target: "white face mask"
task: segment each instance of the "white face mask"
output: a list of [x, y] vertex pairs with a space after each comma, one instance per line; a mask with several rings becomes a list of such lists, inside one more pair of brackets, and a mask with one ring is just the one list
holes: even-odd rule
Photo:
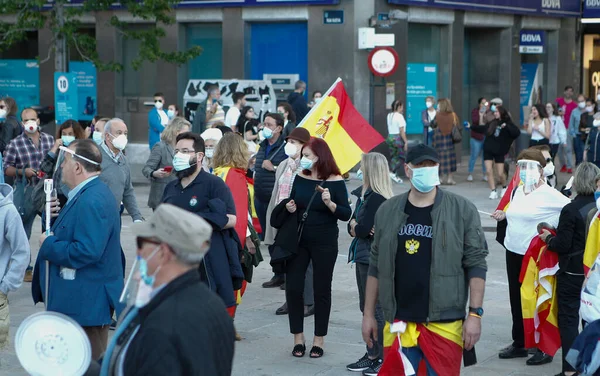
[[38, 131], [38, 125], [36, 121], [34, 120], [29, 120], [24, 124], [24, 128], [25, 132], [32, 134]]
[[600, 126], [600, 119], [594, 119], [593, 122], [593, 126], [596, 127]]
[[287, 156], [292, 158], [296, 156], [298, 151], [298, 150], [297, 146], [288, 142], [284, 147], [284, 150]]
[[208, 158], [213, 158], [214, 154], [214, 148], [206, 148], [205, 151], [205, 156]]
[[587, 106], [586, 109], [587, 112], [593, 112], [593, 106]]
[[430, 101], [426, 101], [426, 106], [428, 109], [432, 107], [433, 105], [434, 104]]
[[544, 172], [544, 177], [548, 177], [553, 175], [555, 171], [555, 167], [553, 163], [554, 162], [547, 162], [547, 163], [543, 170]]
[[580, 109], [584, 109], [586, 107], [586, 103], [584, 102], [580, 102], [579, 101], [578, 106]]
[[163, 108], [163, 103], [161, 102], [155, 102], [155, 108], [159, 110]]
[[114, 147], [119, 150], [122, 151], [126, 148], [128, 141], [127, 136], [123, 134], [115, 137], [114, 135], [110, 135], [114, 137], [112, 142]]
[[0, 109], [0, 119], [5, 119], [7, 114], [7, 113], [6, 109]]

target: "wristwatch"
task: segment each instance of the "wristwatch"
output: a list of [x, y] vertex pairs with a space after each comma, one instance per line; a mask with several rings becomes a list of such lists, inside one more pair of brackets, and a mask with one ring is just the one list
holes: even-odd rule
[[484, 313], [484, 309], [481, 307], [476, 308], [470, 307], [469, 308], [469, 313], [473, 313], [477, 315], [482, 317]]

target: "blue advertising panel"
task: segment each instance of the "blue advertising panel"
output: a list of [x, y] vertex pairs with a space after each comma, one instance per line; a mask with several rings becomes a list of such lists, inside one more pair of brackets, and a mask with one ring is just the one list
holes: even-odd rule
[[543, 53], [545, 40], [545, 35], [544, 31], [538, 30], [521, 30], [520, 33], [519, 51], [523, 54], [539, 54]]
[[560, 17], [578, 17], [581, 15], [580, 0], [474, 0], [470, 1], [460, 0], [387, 0], [391, 4], [408, 5], [457, 9], [485, 12], [492, 12], [531, 15], [544, 15]]
[[0, 60], [0, 97], [9, 96], [14, 98], [19, 108], [25, 108], [40, 104], [39, 89], [39, 67], [36, 60]]
[[520, 91], [520, 124], [524, 124], [529, 117], [529, 115], [531, 108], [534, 104], [539, 104], [541, 100], [541, 96], [542, 89], [541, 85], [543, 73], [543, 65], [539, 63], [522, 63], [521, 66]]
[[407, 103], [406, 108], [407, 134], [423, 134], [423, 126], [421, 122], [421, 114], [425, 108], [425, 97], [430, 96], [436, 97], [437, 91], [437, 64], [427, 64], [413, 63], [407, 65], [407, 92], [406, 99]]
[[69, 65], [70, 72], [76, 75], [77, 80], [78, 102], [78, 106], [76, 120], [80, 120], [91, 121], [97, 112], [97, 82], [96, 67], [90, 62], [70, 62]]
[[75, 73], [55, 72], [54, 75], [55, 110], [56, 123], [60, 124], [69, 119], [77, 119], [80, 111], [78, 111], [78, 97], [77, 76]]
[[583, 4], [583, 13], [582, 18], [600, 18], [600, 0], [585, 0]]

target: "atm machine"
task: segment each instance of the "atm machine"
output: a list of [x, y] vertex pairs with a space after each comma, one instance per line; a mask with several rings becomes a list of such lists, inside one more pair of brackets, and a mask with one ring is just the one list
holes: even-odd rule
[[294, 91], [295, 87], [295, 83], [300, 79], [299, 74], [263, 74], [263, 80], [271, 83], [276, 95], [276, 100], [277, 104], [283, 102], [287, 102], [287, 99], [290, 93]]

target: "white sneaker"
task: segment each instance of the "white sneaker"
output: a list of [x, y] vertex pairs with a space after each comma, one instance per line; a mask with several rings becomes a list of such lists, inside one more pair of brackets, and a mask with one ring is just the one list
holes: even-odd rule
[[489, 199], [493, 200], [498, 199], [498, 194], [496, 190], [493, 191], [492, 190], [489, 196]]
[[507, 190], [506, 186], [505, 188], [503, 188], [501, 192], [501, 196], [499, 197], [504, 197], [505, 194]]
[[485, 183], [486, 181], [487, 183], [488, 179], [487, 175], [483, 175], [482, 179]]
[[468, 183], [469, 182], [472, 182], [473, 181], [473, 177], [470, 173], [467, 178]]
[[395, 182], [401, 184], [399, 183], [403, 183], [403, 180], [395, 174], [394, 173], [390, 173], [390, 178]]

